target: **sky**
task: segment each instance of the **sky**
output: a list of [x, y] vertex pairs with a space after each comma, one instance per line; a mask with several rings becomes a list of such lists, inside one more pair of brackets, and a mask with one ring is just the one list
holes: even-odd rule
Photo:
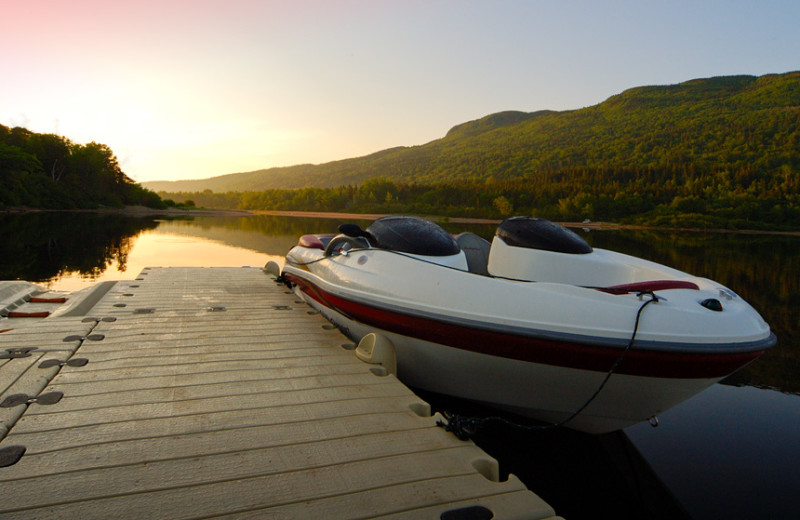
[[112, 148], [124, 172], [136, 181], [196, 179], [279, 166], [325, 162], [361, 156], [396, 146], [416, 146], [443, 137], [452, 126], [504, 110], [568, 110], [591, 106], [634, 86], [673, 84], [692, 79], [724, 75], [782, 73], [800, 69], [799, 0], [639, 0], [635, 1], [565, 0], [138, 0], [126, 2], [103, 0], [0, 0], [0, 124], [62, 135], [76, 143], [100, 142]]

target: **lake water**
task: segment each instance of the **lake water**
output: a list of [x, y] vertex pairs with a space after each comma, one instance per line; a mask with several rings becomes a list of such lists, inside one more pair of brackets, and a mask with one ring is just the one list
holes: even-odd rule
[[[660, 416], [658, 428], [643, 423], [611, 435], [591, 436], [566, 430], [533, 433], [500, 426], [489, 426], [475, 437], [475, 441], [500, 461], [503, 474], [514, 473], [568, 520], [614, 515], [618, 518], [770, 519], [797, 518], [800, 510], [800, 249], [800, 237], [792, 236], [686, 232], [616, 230], [590, 231], [577, 230], [592, 246], [626, 252], [721, 282], [751, 303], [770, 324], [780, 340], [777, 347], [723, 382]], [[145, 266], [262, 266], [269, 260], [280, 260], [302, 233], [334, 232], [341, 220], [263, 216], [233, 217], [202, 217], [168, 220], [85, 214], [0, 214], [0, 279], [33, 280], [53, 289], [72, 291], [104, 280], [133, 279]], [[434, 395], [423, 395], [436, 407], [471, 414], [488, 412], [468, 403]], [[490, 239], [494, 225], [443, 224], [451, 232], [471, 231]]]

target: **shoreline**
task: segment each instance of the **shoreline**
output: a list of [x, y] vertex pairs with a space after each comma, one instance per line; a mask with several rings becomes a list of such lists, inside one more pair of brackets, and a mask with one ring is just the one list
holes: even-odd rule
[[[0, 214], [21, 214], [43, 212], [60, 212], [114, 214], [134, 216], [170, 216], [174, 217], [191, 216], [241, 217], [262, 215], [301, 218], [348, 219], [359, 220], [374, 220], [391, 214], [367, 214], [340, 212], [291, 211], [269, 210], [209, 209], [204, 208], [190, 209], [179, 209], [175, 208], [159, 209], [137, 206], [120, 208], [78, 209], [51, 209], [16, 207], [0, 209]], [[661, 227], [603, 222], [556, 222], [568, 228], [581, 228], [593, 230], [620, 230], [625, 229], [638, 230], [667, 231], [756, 235], [800, 236], [800, 231], [752, 230], [713, 228], [695, 228]], [[503, 219], [488, 219], [468, 217], [453, 217], [430, 215], [420, 215], [435, 222], [466, 224], [475, 224], [498, 225]]]
[[73, 213], [119, 214], [133, 216], [154, 216], [158, 215], [175, 216], [244, 216], [253, 215], [251, 211], [232, 209], [212, 209], [200, 208], [187, 210], [174, 208], [159, 209], [140, 206], [128, 206], [120, 208], [76, 209], [52, 209], [20, 207], [15, 207], [0, 209], [0, 214], [54, 213], [60, 212]]
[[[739, 234], [770, 235], [800, 236], [800, 231], [752, 230], [737, 230], [717, 228], [686, 228], [658, 227], [639, 225], [614, 223], [597, 221], [598, 222], [556, 222], [561, 225], [570, 228], [583, 228], [597, 230], [614, 230], [625, 229], [663, 231], [678, 231]], [[251, 210], [250, 214], [259, 215], [316, 218], [373, 220], [391, 214], [369, 214], [326, 212], [287, 211], [269, 210]], [[503, 219], [486, 219], [467, 217], [448, 217], [428, 215], [422, 215], [423, 217], [436, 222], [499, 225]]]

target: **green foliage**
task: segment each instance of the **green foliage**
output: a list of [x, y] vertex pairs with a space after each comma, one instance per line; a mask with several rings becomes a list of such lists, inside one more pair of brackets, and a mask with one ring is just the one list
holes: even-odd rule
[[[722, 77], [690, 81], [676, 85], [633, 88], [586, 109], [562, 112], [502, 112], [454, 127], [445, 137], [422, 146], [390, 149], [363, 157], [319, 165], [301, 165], [178, 183], [148, 183], [151, 187], [192, 197], [204, 206], [284, 210], [378, 212], [407, 212], [499, 218], [506, 213], [508, 201], [514, 213], [528, 213], [564, 220], [606, 220], [680, 226], [737, 228], [766, 226], [783, 229], [800, 229], [800, 71], [780, 75]], [[195, 194], [206, 189], [204, 197]]]
[[513, 207], [506, 197], [501, 195], [493, 200], [493, 205], [500, 214], [504, 216], [508, 216], [513, 212]]
[[423, 183], [428, 184], [493, 179], [532, 179], [545, 175], [582, 168], [605, 170], [604, 182], [612, 182], [619, 171], [628, 168], [662, 170], [677, 167], [692, 168], [699, 177], [721, 169], [746, 173], [753, 180], [772, 177], [785, 167], [794, 172], [800, 171], [800, 71], [780, 75], [722, 77], [689, 81], [676, 85], [633, 88], [613, 97], [598, 105], [578, 110], [559, 112], [545, 111], [532, 113], [502, 112], [456, 126], [444, 137], [421, 146], [393, 148], [362, 157], [316, 165], [303, 165], [227, 175], [207, 180], [147, 183], [151, 189], [171, 192], [212, 190], [217, 192], [356, 185], [377, 177], [385, 177], [399, 184]]
[[139, 205], [160, 208], [163, 204], [157, 194], [135, 183], [123, 173], [114, 154], [107, 145], [92, 142], [86, 145], [75, 144], [63, 137], [52, 134], [37, 134], [21, 127], [10, 128], [0, 125], [0, 206], [24, 206], [57, 209], [80, 208], [95, 208], [101, 206], [119, 207], [126, 205]]
[[306, 188], [291, 190], [267, 190], [256, 192], [194, 192], [161, 193], [161, 197], [177, 199], [191, 198], [203, 207], [255, 210], [280, 210], [370, 213], [404, 213], [501, 219], [513, 213], [533, 215], [563, 221], [581, 222], [586, 219], [674, 227], [748, 229], [800, 229], [800, 192], [797, 188], [798, 176], [792, 172], [764, 179], [749, 175], [748, 171], [733, 172], [714, 169], [702, 176], [694, 169], [681, 164], [663, 168], [619, 168], [609, 182], [607, 169], [577, 168], [541, 174], [531, 179], [472, 181], [425, 184], [396, 184], [386, 178], [371, 179], [360, 186], [349, 185], [332, 188]]

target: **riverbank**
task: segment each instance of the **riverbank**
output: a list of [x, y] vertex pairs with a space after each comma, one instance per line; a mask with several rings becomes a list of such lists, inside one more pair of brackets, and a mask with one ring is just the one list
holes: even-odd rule
[[[1, 208], [0, 214], [19, 214], [39, 212], [56, 212], [118, 214], [134, 216], [153, 216], [186, 217], [198, 216], [237, 217], [259, 215], [301, 218], [321, 218], [343, 220], [374, 220], [390, 214], [370, 214], [335, 212], [220, 209], [197, 208], [191, 209], [183, 209], [173, 208], [159, 209], [140, 206], [129, 206], [122, 208], [77, 209], [48, 209], [19, 207]], [[800, 236], [800, 231], [755, 230], [715, 228], [692, 228], [649, 226], [606, 222], [585, 222], [557, 222], [565, 227], [595, 230], [618, 230], [622, 229], [711, 233], [718, 233], [754, 235]], [[487, 219], [467, 217], [453, 217], [430, 215], [420, 215], [433, 221], [443, 223], [476, 224], [498, 225], [503, 219]]]
[[[251, 214], [275, 216], [316, 218], [372, 220], [390, 215], [388, 214], [369, 214], [325, 212], [283, 211], [261, 210], [253, 210]], [[435, 222], [443, 222], [467, 224], [479, 224], [496, 225], [501, 223], [503, 219], [487, 219], [467, 217], [453, 217], [429, 215], [420, 215]], [[573, 222], [560, 222], [560, 224], [569, 227], [584, 227], [594, 229], [620, 229], [626, 227], [618, 224], [602, 222], [585, 222], [581, 223]]]
[[116, 214], [134, 216], [169, 216], [173, 217], [192, 216], [244, 216], [253, 215], [250, 211], [234, 209], [208, 209], [204, 208], [188, 209], [169, 208], [161, 209], [142, 206], [125, 206], [127, 207], [117, 208], [108, 207], [93, 209], [52, 209], [21, 207], [16, 207], [0, 208], [0, 214], [52, 213], [60, 212], [77, 213]]
[[[599, 230], [605, 229], [609, 230], [630, 229], [643, 230], [676, 231], [766, 235], [800, 236], [800, 231], [739, 230], [728, 229], [661, 227], [612, 223], [608, 222], [557, 222], [566, 227]], [[369, 214], [326, 212], [254, 210], [248, 213], [259, 215], [294, 217], [342, 219], [367, 220], [373, 220], [389, 214]], [[430, 215], [421, 215], [435, 222], [443, 222], [469, 224], [481, 224], [496, 225], [501, 223], [502, 219], [487, 219], [464, 217], [446, 217]]]

